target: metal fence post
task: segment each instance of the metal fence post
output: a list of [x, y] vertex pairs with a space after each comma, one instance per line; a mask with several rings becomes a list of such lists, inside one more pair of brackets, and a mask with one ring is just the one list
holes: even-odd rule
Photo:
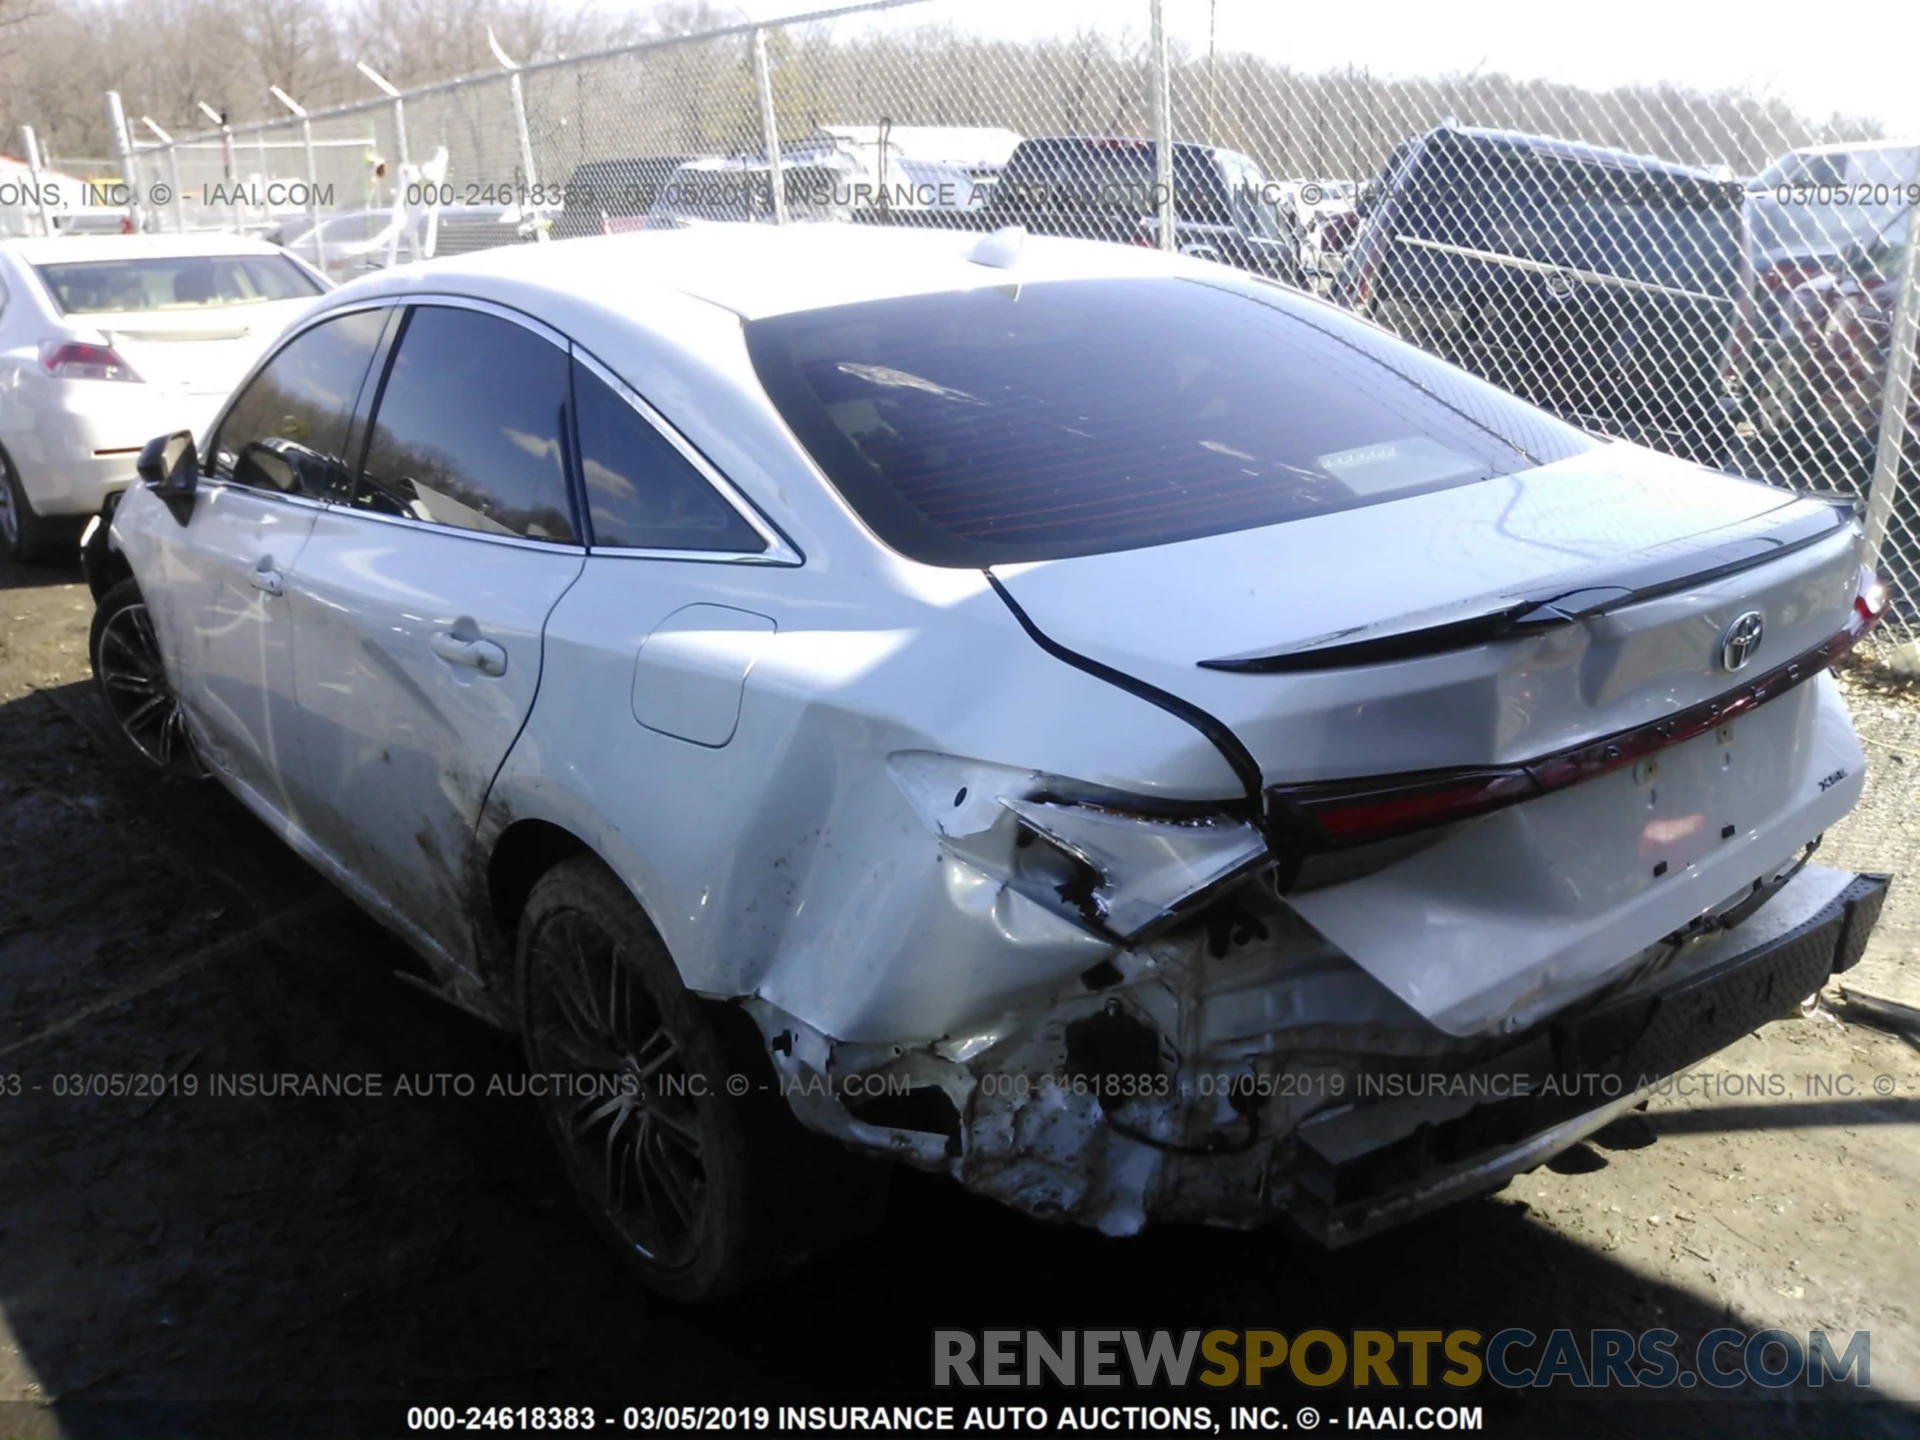
[[396, 145], [396, 191], [400, 186], [401, 178], [410, 165], [410, 161], [405, 119], [405, 105], [403, 92], [364, 62], [359, 60], [355, 66], [364, 76], [392, 100], [392, 111]]
[[1908, 211], [1906, 240], [1896, 298], [1881, 408], [1879, 437], [1874, 470], [1868, 493], [1866, 532], [1869, 562], [1877, 566], [1899, 487], [1917, 343], [1920, 339], [1920, 206]]
[[127, 218], [132, 228], [137, 231], [143, 228], [138, 192], [138, 175], [133, 144], [128, 129], [121, 97], [117, 91], [107, 91], [105, 96], [110, 128], [110, 136], [122, 174]]
[[783, 166], [771, 85], [770, 68], [764, 28], [756, 28], [751, 37], [764, 150], [769, 166], [769, 182], [775, 223], [782, 225], [788, 222]]
[[318, 180], [311, 122], [307, 111], [277, 86], [269, 86], [271, 94], [300, 119], [308, 180], [307, 211], [312, 227], [314, 242], [316, 267], [324, 270], [326, 261], [317, 198]]
[[172, 204], [176, 230], [183, 233], [187, 229], [184, 211], [184, 199], [181, 188], [176, 146], [173, 137], [148, 116], [142, 116], [142, 124], [165, 146], [172, 194]]
[[231, 225], [237, 234], [243, 231], [235, 170], [235, 158], [232, 131], [224, 113], [215, 110], [204, 101], [197, 101], [198, 108], [220, 129], [222, 149], [222, 174], [224, 186], [227, 191]]
[[[487, 37], [495, 58], [508, 73], [510, 97], [515, 119], [527, 194], [521, 209], [523, 218], [530, 206], [536, 211], [545, 207], [532, 206], [537, 180], [519, 63], [510, 60], [488, 26]], [[550, 238], [538, 216], [534, 223], [534, 236], [537, 241], [544, 242]]]
[[44, 168], [35, 130], [31, 125], [23, 125], [21, 131], [23, 144], [32, 179], [40, 228], [43, 235], [51, 236], [54, 231], [46, 200]]
[[1168, 252], [1176, 249], [1171, 99], [1170, 58], [1163, 14], [1163, 0], [1150, 0], [1150, 35], [1155, 163], [1155, 194], [1159, 248]]

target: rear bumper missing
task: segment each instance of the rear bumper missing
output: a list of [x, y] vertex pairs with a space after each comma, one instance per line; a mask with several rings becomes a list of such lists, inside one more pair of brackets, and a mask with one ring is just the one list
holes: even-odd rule
[[1297, 1192], [1290, 1211], [1308, 1232], [1330, 1246], [1344, 1245], [1451, 1202], [1493, 1188], [1577, 1142], [1644, 1100], [1657, 1084], [1752, 1031], [1857, 962], [1878, 919], [1890, 881], [1882, 875], [1858, 875], [1812, 916], [1670, 985], [1625, 997], [1548, 1027], [1530, 1048], [1550, 1058], [1549, 1069], [1532, 1071], [1530, 1093], [1470, 1106], [1453, 1115], [1421, 1114], [1419, 1105], [1357, 1108], [1312, 1118], [1298, 1128]]
[[1091, 970], [1071, 990], [1035, 1000], [974, 1033], [916, 1045], [837, 1043], [759, 998], [745, 1002], [765, 1034], [784, 1095], [803, 1122], [850, 1145], [948, 1174], [970, 1189], [1039, 1216], [1130, 1234], [1152, 1219], [1250, 1228], [1288, 1218], [1329, 1247], [1344, 1245], [1505, 1181], [1541, 1163], [1638, 1103], [1661, 1082], [1772, 1019], [1858, 960], [1882, 908], [1888, 880], [1808, 866], [1781, 880], [1767, 903], [1730, 928], [1673, 937], [1633, 962], [1640, 979], [1516, 1033], [1465, 1040], [1434, 1028], [1278, 905], [1245, 914], [1264, 939], [1220, 949], [1198, 936], [1171, 936]]

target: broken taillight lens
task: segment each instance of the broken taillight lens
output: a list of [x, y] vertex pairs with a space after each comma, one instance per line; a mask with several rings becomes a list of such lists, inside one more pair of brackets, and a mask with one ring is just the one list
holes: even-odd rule
[[1885, 582], [1867, 567], [1863, 566], [1860, 571], [1860, 581], [1854, 604], [1855, 612], [1858, 618], [1870, 627], [1883, 617], [1890, 601], [1890, 592]]
[[1221, 814], [1178, 818], [1141, 814], [1105, 805], [1002, 796], [998, 802], [1036, 833], [1090, 869], [1085, 894], [1074, 897], [1087, 917], [1122, 940], [1134, 940], [1187, 910], [1222, 883], [1237, 878], [1266, 860], [1267, 838], [1251, 823]]

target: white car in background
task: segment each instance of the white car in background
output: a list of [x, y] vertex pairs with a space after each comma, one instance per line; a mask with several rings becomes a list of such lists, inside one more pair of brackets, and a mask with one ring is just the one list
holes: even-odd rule
[[1855, 512], [1588, 435], [1318, 300], [1238, 271], [1137, 246], [849, 226], [713, 226], [489, 252], [370, 276], [329, 296], [238, 391], [201, 454], [185, 434], [158, 440], [87, 557], [99, 691], [133, 752], [182, 772], [205, 767], [311, 863], [418, 949], [451, 999], [522, 1033], [530, 1078], [577, 1189], [645, 1282], [677, 1298], [710, 1298], [874, 1215], [875, 1156], [922, 1166], [1032, 1214], [1129, 1234], [1153, 1219], [1254, 1226], [1284, 1217], [1339, 1245], [1534, 1167], [1855, 963], [1879, 914], [1887, 882], [1808, 864], [1811, 847], [1859, 798], [1865, 762], [1829, 668], [1883, 611]]
[[156, 431], [199, 430], [271, 343], [328, 286], [316, 273], [264, 242], [228, 234], [172, 236], [76, 236], [0, 241], [0, 535], [15, 559], [32, 559], [75, 537], [83, 519], [98, 512], [106, 495], [131, 483], [138, 450]]

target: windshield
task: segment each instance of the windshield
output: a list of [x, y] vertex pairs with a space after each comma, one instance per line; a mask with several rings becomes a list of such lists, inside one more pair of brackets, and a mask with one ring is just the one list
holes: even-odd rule
[[305, 298], [321, 293], [321, 287], [293, 262], [277, 256], [188, 256], [42, 264], [34, 268], [62, 313], [70, 315], [196, 310]]
[[762, 319], [746, 326], [753, 362], [775, 405], [841, 493], [890, 546], [925, 563], [972, 566], [1128, 549], [1284, 522], [1485, 479], [1566, 457], [1596, 444], [1576, 430], [1348, 316], [1255, 280], [1166, 278], [1048, 282], [891, 299]]

